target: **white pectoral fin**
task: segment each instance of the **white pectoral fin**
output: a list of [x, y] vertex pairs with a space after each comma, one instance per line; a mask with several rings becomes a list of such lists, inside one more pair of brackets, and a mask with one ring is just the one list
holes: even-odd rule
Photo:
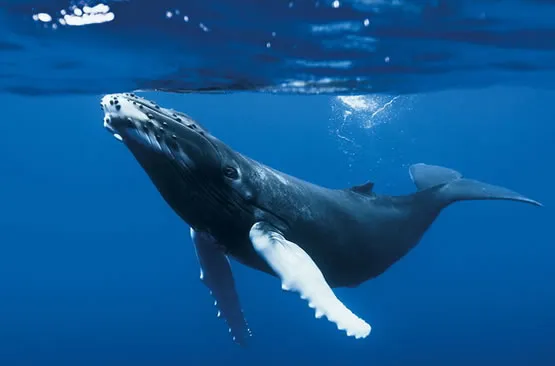
[[214, 238], [209, 234], [195, 231], [191, 228], [191, 235], [195, 248], [201, 271], [201, 279], [205, 285], [209, 288], [211, 294], [215, 300], [215, 304], [218, 310], [218, 316], [223, 317], [228, 325], [230, 334], [235, 342], [241, 345], [246, 345], [247, 338], [251, 336], [251, 332], [245, 319], [241, 307], [229, 261], [225, 254], [219, 249], [218, 244]]
[[317, 266], [306, 252], [296, 244], [287, 240], [271, 226], [261, 222], [256, 222], [250, 230], [250, 238], [254, 248], [257, 252], [268, 264], [280, 278], [282, 282], [282, 288], [285, 290], [298, 292], [302, 298], [308, 301], [310, 307], [315, 309], [316, 319], [324, 316], [337, 325], [338, 329], [345, 330], [347, 335], [359, 338], [364, 338], [370, 334], [371, 326], [358, 317], [342, 304], [335, 295]]

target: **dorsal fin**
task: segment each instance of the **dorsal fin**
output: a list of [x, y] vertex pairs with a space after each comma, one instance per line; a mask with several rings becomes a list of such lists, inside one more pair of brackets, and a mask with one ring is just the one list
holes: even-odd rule
[[372, 195], [373, 191], [374, 183], [369, 181], [370, 182], [365, 183], [361, 185], [357, 185], [349, 188], [349, 190], [350, 190], [357, 193], [365, 195]]

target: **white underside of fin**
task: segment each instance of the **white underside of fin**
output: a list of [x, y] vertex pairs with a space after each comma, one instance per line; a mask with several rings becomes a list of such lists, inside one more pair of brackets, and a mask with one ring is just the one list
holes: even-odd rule
[[350, 311], [335, 295], [317, 266], [306, 252], [296, 244], [285, 239], [280, 233], [273, 231], [271, 226], [259, 222], [254, 224], [250, 231], [250, 238], [254, 248], [277, 274], [282, 282], [282, 289], [299, 293], [302, 299], [307, 300], [311, 308], [315, 309], [316, 319], [325, 316], [341, 330], [345, 330], [348, 336], [353, 336], [358, 339], [367, 337], [371, 330], [371, 326]]

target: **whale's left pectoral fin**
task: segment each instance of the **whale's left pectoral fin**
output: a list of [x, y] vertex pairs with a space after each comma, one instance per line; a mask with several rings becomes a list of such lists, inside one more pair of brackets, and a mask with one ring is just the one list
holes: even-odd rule
[[307, 253], [296, 244], [287, 240], [274, 228], [268, 224], [257, 221], [250, 230], [250, 238], [254, 248], [257, 252], [268, 264], [280, 278], [282, 282], [282, 289], [298, 292], [302, 298], [307, 300], [310, 307], [315, 309], [316, 317], [319, 318], [325, 315], [329, 320], [337, 325], [338, 329], [345, 330], [347, 335], [359, 338], [365, 338], [370, 333], [371, 327], [363, 320], [358, 317], [342, 304], [335, 295], [317, 266]]
[[218, 310], [218, 317], [223, 317], [228, 325], [230, 333], [234, 341], [240, 345], [245, 346], [248, 338], [252, 335], [245, 318], [241, 307], [229, 261], [225, 254], [221, 251], [216, 240], [211, 235], [201, 232], [196, 232], [191, 228], [191, 235], [195, 248], [200, 267], [202, 281], [209, 289], [211, 294], [215, 300], [215, 304]]

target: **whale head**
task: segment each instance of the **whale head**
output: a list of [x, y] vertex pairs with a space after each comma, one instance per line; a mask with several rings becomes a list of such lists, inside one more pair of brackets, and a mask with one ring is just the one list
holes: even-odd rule
[[252, 191], [244, 179], [242, 172], [247, 168], [244, 157], [210, 134], [200, 125], [190, 117], [183, 113], [161, 107], [155, 103], [131, 93], [105, 95], [101, 101], [101, 107], [105, 114], [104, 127], [128, 148], [149, 176], [163, 197], [179, 216], [196, 230], [210, 231], [211, 228], [224, 226], [229, 220], [240, 221], [244, 218], [245, 225], [252, 225], [252, 210], [247, 203], [252, 197]]

